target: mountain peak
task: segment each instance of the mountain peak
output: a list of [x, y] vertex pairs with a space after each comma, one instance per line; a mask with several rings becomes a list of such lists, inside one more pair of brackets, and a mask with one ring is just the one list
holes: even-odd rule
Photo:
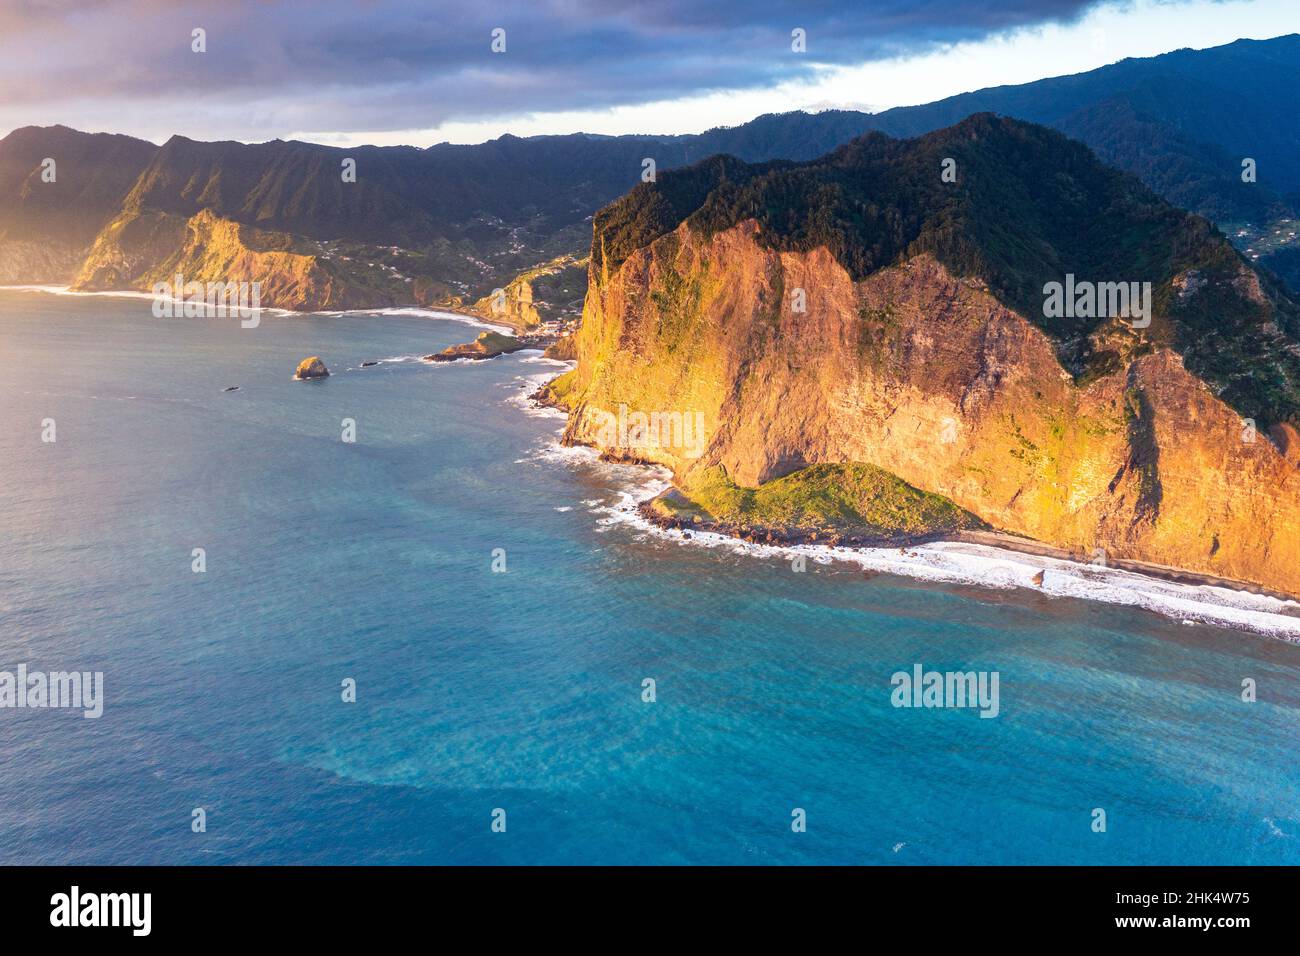
[[[924, 253], [932, 256], [956, 277], [980, 280], [1001, 301], [1051, 336], [1063, 366], [1083, 378], [1116, 366], [1131, 350], [1168, 345], [1247, 417], [1277, 422], [1300, 417], [1300, 309], [1274, 280], [1255, 276], [1227, 240], [1204, 219], [1170, 206], [1132, 176], [1103, 165], [1086, 147], [1047, 127], [985, 112], [918, 138], [899, 140], [871, 132], [812, 162], [748, 164], [731, 157], [715, 157], [691, 167], [664, 172], [598, 213], [591, 260], [598, 270], [613, 272], [625, 258], [683, 225], [707, 238], [753, 219], [760, 245], [781, 252], [805, 253], [824, 247], [855, 282]], [[1151, 326], [1140, 334], [1101, 335], [1107, 317], [1048, 313], [1044, 289], [1068, 276], [1097, 283], [1148, 283], [1155, 305]], [[1189, 273], [1218, 291], [1212, 296], [1181, 296], [1179, 284]], [[1263, 323], [1281, 331], [1283, 341], [1258, 331]]]

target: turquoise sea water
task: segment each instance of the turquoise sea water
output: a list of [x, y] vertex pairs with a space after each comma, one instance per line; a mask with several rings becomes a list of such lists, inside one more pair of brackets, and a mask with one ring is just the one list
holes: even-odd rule
[[[817, 564], [796, 575], [786, 562], [676, 544], [602, 517], [637, 472], [554, 455], [556, 421], [520, 410], [523, 379], [549, 371], [532, 353], [446, 367], [401, 360], [361, 370], [361, 361], [422, 354], [473, 337], [465, 324], [414, 316], [264, 317], [260, 329], [242, 330], [234, 320], [153, 319], [147, 301], [0, 291], [0, 669], [104, 671], [106, 704], [98, 721], [72, 711], [0, 709], [0, 863], [1300, 863], [1300, 646], [1247, 633], [1183, 624], [1144, 611], [1027, 593], [932, 585]], [[929, 669], [998, 671], [1001, 714], [992, 720], [969, 710], [892, 708], [890, 674], [919, 662]], [[297, 361], [318, 353], [336, 374], [322, 384], [290, 381]], [[1240, 701], [1244, 677], [1258, 682], [1258, 703]], [[356, 419], [357, 442], [340, 441], [342, 418]], [[791, 809], [806, 810], [807, 832], [791, 832]], [[341, 701], [341, 681], [357, 680], [357, 703]], [[44, 418], [56, 420], [57, 442], [40, 442]], [[191, 571], [193, 548], [206, 549], [207, 572]], [[191, 832], [194, 808], [206, 810], [207, 833]], [[491, 832], [493, 809], [506, 810], [506, 833]], [[507, 573], [491, 572], [495, 548], [505, 549]], [[645, 677], [657, 681], [657, 701], [641, 701]], [[1107, 811], [1106, 833], [1091, 831], [1096, 807]]]

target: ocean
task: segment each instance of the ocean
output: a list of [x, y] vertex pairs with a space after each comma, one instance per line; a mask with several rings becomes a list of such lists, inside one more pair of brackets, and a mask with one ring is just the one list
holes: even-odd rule
[[[1105, 577], [1106, 592], [1146, 595], [1127, 604], [1076, 597], [1100, 573], [1048, 572], [1057, 592], [1017, 586], [1021, 557], [929, 551], [833, 562], [814, 551], [799, 574], [789, 553], [664, 535], [636, 521], [629, 506], [662, 476], [556, 445], [561, 420], [526, 403], [528, 391], [561, 368], [532, 351], [480, 363], [424, 364], [417, 357], [473, 337], [476, 328], [432, 313], [265, 315], [256, 330], [229, 319], [154, 319], [147, 299], [0, 290], [0, 670], [103, 672], [103, 716], [87, 720], [79, 709], [0, 708], [0, 862], [46, 864], [492, 864], [1277, 864], [1300, 863], [1300, 645], [1285, 632], [1294, 605]], [[997, 716], [969, 707], [894, 707], [892, 675], [916, 668], [998, 675]], [[298, 361], [319, 354], [334, 374], [323, 382], [291, 381]]]

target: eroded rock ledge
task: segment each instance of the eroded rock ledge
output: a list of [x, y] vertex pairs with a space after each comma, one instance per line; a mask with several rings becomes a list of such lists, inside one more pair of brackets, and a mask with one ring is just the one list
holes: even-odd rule
[[528, 343], [520, 339], [491, 331], [482, 331], [474, 342], [451, 346], [440, 352], [424, 356], [424, 360], [431, 362], [448, 362], [462, 359], [477, 360], [491, 359], [504, 354], [509, 354], [529, 347]]

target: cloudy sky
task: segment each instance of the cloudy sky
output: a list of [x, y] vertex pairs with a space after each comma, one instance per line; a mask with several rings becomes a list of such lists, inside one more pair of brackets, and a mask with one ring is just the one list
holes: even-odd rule
[[[844, 0], [838, 3], [753, 0], [357, 0], [176, 2], [172, 0], [0, 0], [0, 135], [18, 126], [61, 123], [85, 130], [123, 132], [160, 142], [176, 132], [201, 140], [296, 138], [335, 144], [477, 142], [505, 133], [622, 132], [692, 132], [746, 121], [763, 112], [838, 107], [874, 110], [928, 101], [967, 90], [1087, 70], [1121, 58], [1300, 32], [1298, 0], [1133, 0]], [[192, 51], [194, 29], [205, 30], [207, 52]], [[792, 30], [805, 32], [806, 51], [792, 51]], [[491, 49], [496, 29], [504, 30], [505, 52]]]

